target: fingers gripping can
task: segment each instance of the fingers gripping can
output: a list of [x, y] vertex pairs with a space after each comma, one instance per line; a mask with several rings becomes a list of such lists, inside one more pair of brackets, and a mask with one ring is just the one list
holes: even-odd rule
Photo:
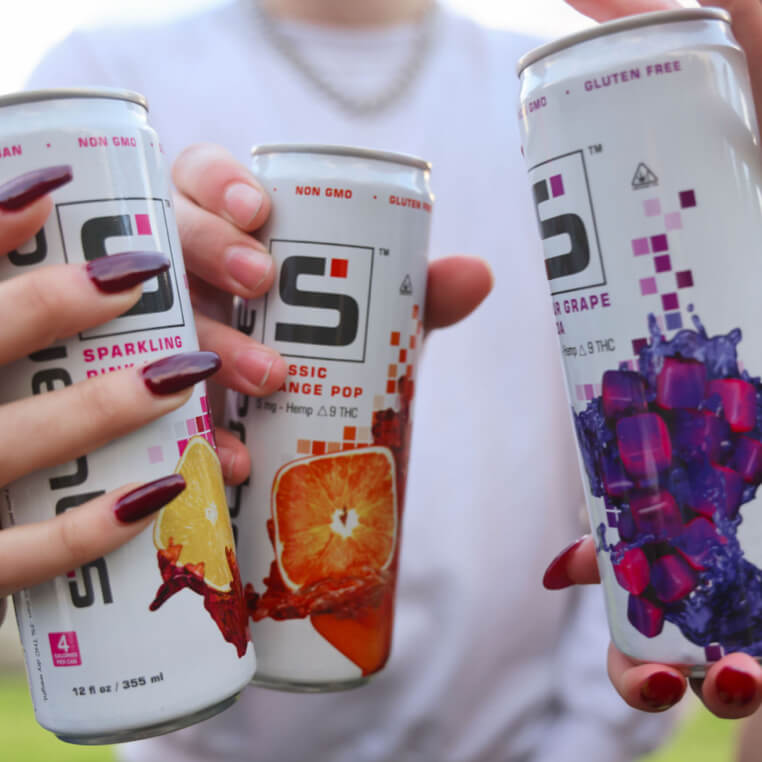
[[[57, 467], [34, 473], [8, 485], [1, 504], [3, 527], [49, 519], [127, 482], [147, 482], [178, 470], [185, 478], [187, 489], [158, 513], [155, 523], [126, 546], [50, 582], [16, 594], [16, 610], [37, 721], [66, 741], [89, 744], [127, 741], [173, 730], [208, 717], [228, 706], [250, 679], [254, 668], [220, 467], [203, 384], [198, 384], [189, 401], [175, 411], [121, 439]], [[160, 251], [172, 260], [169, 271], [146, 283], [140, 301], [125, 314], [3, 367], [0, 398], [3, 402], [56, 391], [87, 378], [145, 364], [165, 356], [198, 349], [181, 250], [173, 214], [168, 173], [157, 135], [148, 124], [145, 100], [137, 94], [106, 90], [70, 90], [23, 93], [0, 99], [0, 175], [6, 180], [46, 166], [70, 164], [74, 180], [53, 192], [54, 210], [33, 241], [13, 252], [0, 265], [0, 278], [7, 279], [51, 264], [80, 263], [130, 250]]]
[[759, 248], [762, 237], [762, 171], [758, 131], [744, 55], [731, 34], [728, 14], [715, 9], [693, 9], [632, 17], [536, 50], [519, 63], [522, 83], [519, 122], [545, 253], [545, 260], [613, 638], [619, 648], [635, 659], [679, 664], [696, 676], [724, 653], [739, 651], [762, 657], [762, 517], [757, 492], [762, 479], [762, 332], [757, 309], [762, 272]]
[[427, 163], [415, 158], [360, 149], [324, 146], [265, 146], [254, 149], [253, 170], [272, 198], [272, 214], [261, 236], [276, 266], [275, 286], [264, 299], [236, 304], [235, 325], [246, 334], [279, 350], [289, 364], [285, 384], [269, 399], [229, 396], [229, 422], [250, 448], [253, 463], [251, 479], [230, 498], [258, 659], [257, 684], [292, 690], [334, 690], [361, 684], [384, 666], [390, 650], [395, 587], [408, 456], [415, 370], [423, 336], [427, 249], [432, 204]]

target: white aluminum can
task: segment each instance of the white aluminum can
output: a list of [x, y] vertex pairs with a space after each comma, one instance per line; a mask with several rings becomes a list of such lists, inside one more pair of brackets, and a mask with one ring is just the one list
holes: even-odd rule
[[[3, 527], [45, 520], [127, 482], [145, 483], [178, 470], [186, 477], [186, 491], [159, 512], [155, 525], [115, 552], [49, 582], [15, 594], [15, 606], [37, 721], [66, 741], [87, 744], [119, 743], [171, 731], [215, 714], [231, 704], [250, 679], [256, 663], [247, 630], [233, 547], [226, 550], [230, 578], [208, 578], [185, 556], [177, 537], [169, 547], [160, 524], [169, 511], [188, 510], [188, 499], [206, 500], [216, 490], [223, 495], [216, 506], [217, 523], [230, 527], [204, 383], [182, 407], [130, 435], [64, 465], [31, 474], [6, 487], [0, 510]], [[0, 98], [0, 175], [5, 181], [40, 167], [70, 164], [74, 180], [53, 192], [55, 208], [36, 238], [0, 262], [0, 279], [52, 264], [75, 263], [130, 250], [160, 251], [171, 259], [170, 270], [145, 284], [142, 300], [126, 314], [2, 368], [1, 402], [58, 389], [89, 377], [198, 348], [183, 261], [172, 207], [169, 175], [156, 132], [148, 125], [146, 101], [139, 94], [110, 90], [56, 90], [21, 93]]]
[[762, 506], [756, 494], [762, 478], [762, 329], [756, 308], [762, 275], [762, 170], [758, 130], [745, 58], [731, 32], [729, 15], [718, 9], [689, 9], [626, 18], [540, 48], [522, 59], [519, 122], [545, 253], [545, 263], [578, 439], [583, 475], [613, 638], [618, 648], [635, 659], [678, 664], [698, 676], [724, 653], [739, 651], [762, 657]]
[[263, 400], [230, 394], [227, 419], [250, 449], [253, 464], [251, 478], [230, 499], [258, 659], [255, 683], [287, 690], [322, 691], [358, 686], [383, 667], [390, 651], [394, 596], [409, 445], [415, 371], [423, 338], [427, 251], [432, 205], [428, 163], [411, 157], [348, 147], [279, 145], [254, 148], [252, 167], [272, 199], [272, 213], [260, 236], [276, 262], [276, 283], [264, 299], [235, 304], [235, 326], [251, 337], [277, 349], [288, 362], [288, 377], [280, 390]]

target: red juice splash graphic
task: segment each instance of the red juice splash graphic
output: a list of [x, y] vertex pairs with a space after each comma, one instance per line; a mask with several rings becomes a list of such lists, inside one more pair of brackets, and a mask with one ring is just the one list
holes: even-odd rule
[[[258, 594], [252, 584], [247, 584], [244, 591], [247, 609], [254, 622], [270, 617], [278, 621], [308, 617], [317, 631], [349, 659], [359, 666], [365, 676], [382, 669], [390, 651], [393, 616], [393, 605], [399, 550], [399, 541], [388, 569], [380, 570], [368, 565], [352, 576], [335, 576], [318, 580], [293, 591], [285, 584], [276, 559], [271, 563], [269, 576], [264, 579], [265, 591]], [[372, 424], [373, 445], [389, 448], [392, 454], [396, 474], [398, 526], [402, 513], [411, 435], [410, 409], [414, 393], [413, 380], [404, 375], [398, 382], [400, 410], [387, 409], [374, 412]], [[267, 521], [268, 536], [275, 552], [275, 530], [273, 519]]]
[[171, 542], [167, 549], [158, 551], [157, 556], [160, 571], [163, 581], [149, 607], [150, 611], [156, 611], [172, 596], [187, 587], [204, 598], [204, 605], [226, 640], [235, 646], [239, 657], [244, 657], [250, 638], [248, 626], [248, 614], [244, 602], [243, 591], [240, 574], [234, 552], [229, 548], [225, 548], [228, 565], [232, 576], [231, 589], [227, 591], [214, 590], [204, 580], [204, 563], [181, 565], [177, 564], [183, 545], [176, 545]]

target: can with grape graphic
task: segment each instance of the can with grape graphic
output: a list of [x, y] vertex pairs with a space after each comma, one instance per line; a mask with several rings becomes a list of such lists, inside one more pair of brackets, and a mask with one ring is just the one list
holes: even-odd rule
[[276, 261], [276, 283], [265, 299], [235, 304], [235, 327], [253, 338], [278, 349], [288, 362], [288, 375], [282, 388], [265, 400], [229, 395], [227, 423], [249, 446], [253, 463], [251, 479], [233, 492], [230, 503], [258, 663], [255, 683], [284, 690], [327, 691], [360, 685], [384, 666], [390, 651], [396, 574], [409, 445], [415, 370], [423, 335], [427, 251], [432, 199], [428, 184], [429, 164], [413, 157], [349, 147], [283, 145], [254, 148], [253, 169], [272, 199], [272, 213], [260, 237]]
[[716, 9], [690, 9], [630, 17], [540, 48], [521, 60], [520, 129], [545, 255], [545, 264], [579, 446], [581, 464], [613, 638], [619, 649], [636, 659], [678, 664], [697, 676], [724, 653], [742, 651], [762, 658], [762, 496], [756, 496], [762, 479], [762, 328], [756, 307], [762, 275], [762, 167], [757, 124], [744, 55], [731, 34], [729, 15]]
[[[187, 488], [158, 513], [154, 526], [111, 554], [13, 596], [37, 721], [65, 741], [84, 744], [117, 743], [168, 732], [209, 717], [232, 704], [255, 670], [221, 471], [203, 382], [182, 407], [126, 436], [65, 463], [27, 475], [6, 487], [0, 506], [3, 527], [43, 521], [129, 482], [147, 482], [175, 471], [183, 475]], [[149, 125], [145, 100], [138, 94], [114, 90], [73, 89], [19, 93], [0, 98], [3, 180], [48, 166], [66, 167], [73, 180], [52, 193], [54, 210], [34, 239], [1, 259], [0, 278], [7, 279], [53, 264], [83, 263], [130, 251], [162, 252], [169, 260], [169, 268], [144, 284], [142, 298], [125, 314], [2, 367], [0, 402], [56, 391], [86, 379], [199, 349], [172, 204], [169, 174], [156, 133]]]

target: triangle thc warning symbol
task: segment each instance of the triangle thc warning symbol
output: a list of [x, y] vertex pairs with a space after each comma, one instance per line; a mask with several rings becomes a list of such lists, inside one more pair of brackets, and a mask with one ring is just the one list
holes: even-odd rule
[[658, 184], [658, 178], [650, 168], [645, 163], [641, 162], [638, 166], [632, 180], [632, 185], [633, 189], [647, 188]]
[[400, 286], [400, 294], [405, 295], [409, 295], [413, 293], [412, 282], [410, 277], [408, 273], [403, 280]]
[[325, 406], [321, 406], [318, 413], [318, 417], [323, 417], [327, 416], [327, 410]]

